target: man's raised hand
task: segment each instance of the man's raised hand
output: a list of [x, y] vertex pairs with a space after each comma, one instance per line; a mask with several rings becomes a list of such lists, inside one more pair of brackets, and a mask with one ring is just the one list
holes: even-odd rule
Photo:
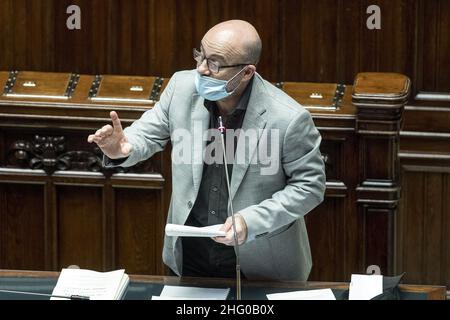
[[111, 111], [110, 115], [112, 122], [112, 126], [108, 124], [104, 126], [93, 134], [89, 135], [87, 141], [90, 143], [95, 142], [99, 147], [105, 155], [112, 159], [115, 159], [127, 157], [132, 151], [132, 145], [128, 141], [123, 131], [121, 123], [119, 117], [115, 111]]

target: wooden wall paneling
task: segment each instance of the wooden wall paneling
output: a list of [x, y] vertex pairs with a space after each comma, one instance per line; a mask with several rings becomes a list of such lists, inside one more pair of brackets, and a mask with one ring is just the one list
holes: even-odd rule
[[15, 0], [0, 0], [0, 7], [1, 5], [0, 14], [0, 21], [2, 21], [2, 24], [0, 28], [0, 49], [2, 53], [2, 59], [0, 59], [0, 70], [10, 70], [13, 65], [13, 58], [14, 54], [13, 49], [13, 37], [9, 36], [13, 33], [13, 22], [12, 24], [13, 15], [11, 14], [12, 10], [12, 4]]
[[338, 8], [336, 29], [337, 34], [336, 53], [336, 57], [337, 77], [335, 81], [339, 83], [348, 84], [352, 83], [356, 74], [360, 71], [362, 71], [360, 67], [361, 47], [361, 43], [363, 39], [361, 35], [361, 26], [364, 22], [362, 12], [362, 5], [361, 1], [343, 0], [339, 0], [337, 3]]
[[102, 189], [102, 215], [103, 219], [102, 228], [102, 232], [104, 236], [103, 248], [102, 248], [104, 260], [103, 261], [103, 265], [106, 270], [113, 270], [115, 266], [115, 249], [116, 241], [115, 243], [116, 231], [116, 213], [114, 204], [115, 202], [115, 194], [110, 179], [106, 179]]
[[[405, 73], [408, 69], [408, 63], [414, 60], [408, 56], [412, 53], [407, 51], [414, 35], [414, 25], [411, 25], [409, 18], [414, 12], [415, 0], [393, 1], [377, 0], [379, 1], [365, 0], [362, 3], [362, 20], [360, 25], [361, 31], [361, 40], [360, 63], [359, 70], [366, 72], [370, 71], [385, 72], [394, 72]], [[378, 5], [381, 10], [381, 30], [371, 30], [367, 28], [366, 22], [369, 16], [365, 10], [371, 5]]]
[[358, 163], [358, 153], [354, 150], [358, 148], [359, 138], [357, 133], [349, 134], [343, 146], [341, 163], [342, 169], [342, 177], [349, 191], [343, 205], [344, 229], [349, 231], [344, 232], [345, 242], [344, 247], [343, 272], [342, 279], [346, 281], [350, 281], [350, 277], [352, 273], [360, 273], [365, 271], [366, 265], [364, 265], [362, 258], [362, 247], [364, 235], [363, 223], [363, 219], [358, 210], [357, 203], [357, 190], [359, 175], [358, 173], [361, 169]]
[[2, 58], [0, 62], [0, 68], [3, 70], [22, 69], [45, 70], [52, 70], [54, 67], [53, 63], [54, 49], [54, 37], [52, 37], [54, 25], [53, 14], [53, 0], [46, 1], [6, 0], [2, 0], [0, 3], [1, 8], [0, 12], [2, 24], [0, 28], [0, 48], [2, 48]]
[[[445, 107], [434, 107], [430, 104], [427, 106], [410, 106], [405, 107], [405, 120], [401, 134], [407, 138], [407, 135], [414, 138], [419, 139], [416, 143], [416, 148], [422, 148], [424, 144], [420, 142], [420, 137], [426, 135], [430, 138], [442, 138], [441, 133], [447, 133], [448, 137], [450, 133], [450, 109]], [[400, 142], [403, 143], [403, 138]]]
[[290, 1], [286, 0], [282, 2], [282, 22], [281, 31], [282, 51], [280, 55], [280, 63], [282, 72], [278, 81], [326, 82], [333, 82], [337, 75], [336, 71], [337, 31], [336, 24], [338, 15], [336, 6], [330, 6], [330, 1], [323, 0]]
[[[424, 173], [420, 172], [406, 172], [403, 170], [403, 188], [405, 197], [402, 201], [402, 209], [398, 221], [398, 227], [402, 229], [399, 233], [398, 250], [398, 262], [397, 272], [406, 272], [405, 281], [417, 283], [420, 282], [423, 274], [423, 257], [424, 245], [423, 241], [425, 232], [423, 219], [424, 219], [425, 202], [424, 195], [422, 191], [424, 187]], [[413, 203], [410, 199], [414, 199]]]
[[450, 27], [450, 5], [448, 1], [442, 0], [427, 1], [421, 0], [423, 12], [420, 18], [419, 27], [424, 29], [421, 34], [423, 38], [419, 40], [423, 46], [423, 56], [419, 57], [422, 77], [418, 79], [419, 90], [430, 92], [450, 92], [450, 77], [445, 67], [450, 63], [450, 41], [448, 37], [448, 31]]
[[58, 216], [57, 199], [55, 186], [52, 180], [47, 177], [45, 184], [45, 193], [44, 197], [45, 209], [45, 229], [44, 227], [43, 232], [45, 239], [45, 270], [58, 270], [58, 252], [59, 248], [58, 237]]
[[[263, 46], [261, 59], [257, 67], [259, 72], [262, 76], [270, 81], [286, 81], [287, 79], [282, 78], [280, 72], [280, 66], [286, 57], [280, 56], [281, 52], [281, 42], [280, 35], [281, 21], [280, 16], [282, 11], [283, 1], [262, 0], [244, 1], [227, 0], [224, 4], [223, 14], [217, 22], [212, 21], [211, 26], [218, 22], [230, 19], [242, 19], [248, 21], [254, 25], [260, 35]], [[210, 1], [207, 3], [215, 3]], [[201, 32], [203, 33], [207, 30]]]
[[122, 268], [127, 265], [127, 272], [135, 274], [156, 274], [157, 269], [156, 267], [157, 261], [160, 261], [162, 253], [162, 239], [155, 239], [156, 229], [160, 227], [157, 222], [157, 217], [161, 212], [160, 196], [159, 191], [144, 189], [129, 189], [115, 188], [116, 226], [115, 224], [116, 233], [115, 258], [116, 268]]
[[104, 236], [104, 220], [102, 206], [102, 192], [101, 188], [78, 186], [56, 186], [56, 190], [58, 221], [58, 268], [62, 268], [74, 264], [86, 269], [100, 270], [104, 270], [103, 261], [103, 251], [105, 239]]
[[442, 231], [444, 236], [442, 240], [442, 256], [440, 261], [443, 265], [441, 268], [441, 279], [440, 283], [449, 286], [450, 282], [450, 241], [448, 238], [450, 234], [450, 207], [448, 199], [450, 199], [450, 174], [446, 173], [443, 179], [443, 191], [442, 202], [443, 220]]
[[450, 77], [446, 67], [450, 62], [450, 42], [448, 33], [450, 29], [450, 5], [448, 1], [434, 0], [432, 1], [418, 0], [417, 29], [417, 35], [415, 67], [415, 97], [417, 101], [413, 101], [414, 104], [420, 103], [421, 100], [428, 101], [429, 106], [443, 103], [446, 107], [450, 106]]
[[[195, 68], [195, 62], [192, 55], [192, 50], [194, 47], [198, 49], [204, 33], [208, 29], [219, 20], [217, 13], [223, 10], [224, 2], [216, 2], [196, 0], [188, 2], [179, 0], [174, 2], [173, 8], [175, 19], [173, 26], [174, 39], [172, 44], [173, 56], [172, 73], [176, 70], [191, 69]], [[165, 25], [165, 22], [161, 21], [161, 27]]]
[[5, 183], [0, 180], [0, 239], [1, 249], [0, 264], [2, 269], [28, 269], [43, 270], [46, 264], [45, 259], [45, 239], [42, 232], [45, 228], [45, 209], [43, 200], [44, 186], [42, 183], [32, 184], [25, 184], [18, 181], [15, 183]]
[[449, 1], [440, 0], [439, 7], [440, 10], [438, 18], [439, 24], [439, 31], [440, 33], [438, 42], [439, 50], [439, 71], [437, 75], [437, 91], [450, 93], [450, 74], [448, 71], [448, 67], [450, 64], [450, 38], [449, 34], [450, 26], [450, 5]]
[[394, 238], [395, 234], [394, 225], [394, 219], [393, 210], [368, 206], [362, 209], [362, 214], [364, 218], [364, 244], [363, 248], [364, 252], [361, 260], [364, 269], [371, 265], [378, 265], [380, 268], [383, 275], [392, 274], [394, 269]]
[[[55, 22], [55, 28], [53, 32], [56, 40], [57, 46], [55, 52], [55, 68], [57, 72], [70, 72], [96, 74], [107, 71], [107, 56], [114, 53], [109, 51], [108, 42], [110, 38], [107, 32], [107, 27], [110, 20], [108, 15], [110, 1], [69, 0], [55, 1], [55, 14], [53, 18]], [[76, 5], [80, 7], [81, 13], [81, 30], [69, 30], [65, 24], [69, 15], [65, 12], [70, 5]]]
[[[176, 6], [174, 0], [161, 1], [155, 0], [151, 2], [150, 10], [153, 16], [148, 20], [150, 31], [148, 43], [148, 52], [150, 52], [150, 63], [149, 74], [154, 75], [159, 75], [163, 77], [169, 77], [173, 75], [175, 62], [180, 58], [181, 53], [174, 49], [174, 45], [177, 45], [176, 36], [176, 23], [177, 19], [176, 12], [172, 9]], [[182, 54], [187, 58], [187, 54], [191, 52], [188, 49], [188, 52]], [[199, 19], [193, 19], [195, 22]]]
[[341, 281], [345, 279], [344, 263], [346, 254], [345, 249], [345, 235], [348, 230], [344, 224], [345, 216], [344, 203], [345, 199], [336, 197], [329, 197], [322, 205], [306, 215], [306, 220], [311, 249], [313, 264], [309, 280], [327, 279], [334, 281]]
[[424, 268], [422, 276], [422, 280], [426, 283], [436, 284], [440, 283], [441, 270], [442, 264], [436, 262], [440, 261], [442, 254], [442, 240], [444, 235], [442, 228], [443, 217], [442, 214], [442, 193], [443, 173], [428, 173], [425, 177], [424, 185], [425, 189], [423, 192], [425, 196], [424, 219], [424, 230], [426, 230], [424, 234], [424, 250], [423, 254]]
[[[359, 263], [359, 259], [362, 251], [361, 246], [362, 240], [361, 223], [355, 206], [356, 200], [356, 194], [357, 174], [350, 175], [347, 173], [357, 168], [358, 161], [357, 154], [353, 151], [357, 143], [353, 130], [335, 131], [335, 128], [321, 126], [321, 133], [322, 137], [321, 152], [325, 158], [327, 178], [327, 190], [325, 200], [321, 205], [306, 216], [307, 225], [313, 259], [313, 266], [309, 280], [332, 279], [339, 281], [347, 281], [351, 272], [364, 272]], [[346, 191], [333, 191], [335, 183], [340, 183]]]
[[[360, 160], [363, 162], [367, 161], [371, 163], [371, 166], [366, 166], [363, 174], [366, 180], [382, 180], [386, 177], [396, 177], [398, 174], [393, 167], [395, 163], [387, 163], [385, 158], [391, 159], [397, 156], [392, 153], [397, 153], [398, 148], [397, 139], [393, 139], [389, 138], [385, 139], [384, 143], [380, 143], [380, 137], [362, 137], [362, 144], [368, 148], [360, 150], [362, 159]], [[386, 158], [379, 156], [383, 154]]]

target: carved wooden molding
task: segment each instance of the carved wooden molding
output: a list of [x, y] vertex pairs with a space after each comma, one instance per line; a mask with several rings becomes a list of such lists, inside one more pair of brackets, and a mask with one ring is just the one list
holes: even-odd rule
[[102, 165], [101, 158], [92, 152], [84, 151], [70, 151], [66, 152], [66, 140], [64, 136], [47, 136], [35, 135], [33, 141], [19, 140], [13, 143], [8, 151], [8, 164], [16, 167], [34, 169], [42, 169], [49, 175], [58, 170], [64, 171], [66, 170], [83, 171], [98, 172], [102, 170]]

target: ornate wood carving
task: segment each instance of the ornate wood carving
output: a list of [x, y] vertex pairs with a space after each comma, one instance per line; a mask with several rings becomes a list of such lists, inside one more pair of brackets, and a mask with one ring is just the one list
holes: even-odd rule
[[8, 165], [17, 166], [22, 168], [41, 169], [50, 175], [57, 170], [70, 170], [98, 172], [102, 170], [101, 158], [92, 152], [84, 151], [70, 151], [66, 152], [66, 140], [64, 136], [47, 136], [35, 135], [33, 141], [19, 140], [13, 143], [8, 152]]

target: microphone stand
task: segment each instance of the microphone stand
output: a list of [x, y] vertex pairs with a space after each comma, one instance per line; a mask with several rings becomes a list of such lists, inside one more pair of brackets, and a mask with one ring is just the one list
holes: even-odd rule
[[230, 185], [228, 171], [227, 162], [227, 158], [225, 148], [224, 136], [226, 129], [223, 125], [222, 118], [220, 115], [217, 120], [219, 125], [218, 129], [221, 133], [221, 142], [223, 153], [225, 172], [228, 194], [228, 208], [231, 212], [233, 230], [235, 246], [236, 262], [236, 299], [241, 301], [241, 275], [240, 268], [239, 249], [238, 236], [237, 238], [236, 226], [233, 207], [232, 203]]
[[6, 290], [0, 289], [0, 293], [9, 293], [27, 295], [39, 296], [61, 298], [71, 300], [89, 300], [91, 299], [87, 296], [75, 295], [66, 296], [49, 294], [41, 293], [37, 293], [20, 291], [10, 290]]

